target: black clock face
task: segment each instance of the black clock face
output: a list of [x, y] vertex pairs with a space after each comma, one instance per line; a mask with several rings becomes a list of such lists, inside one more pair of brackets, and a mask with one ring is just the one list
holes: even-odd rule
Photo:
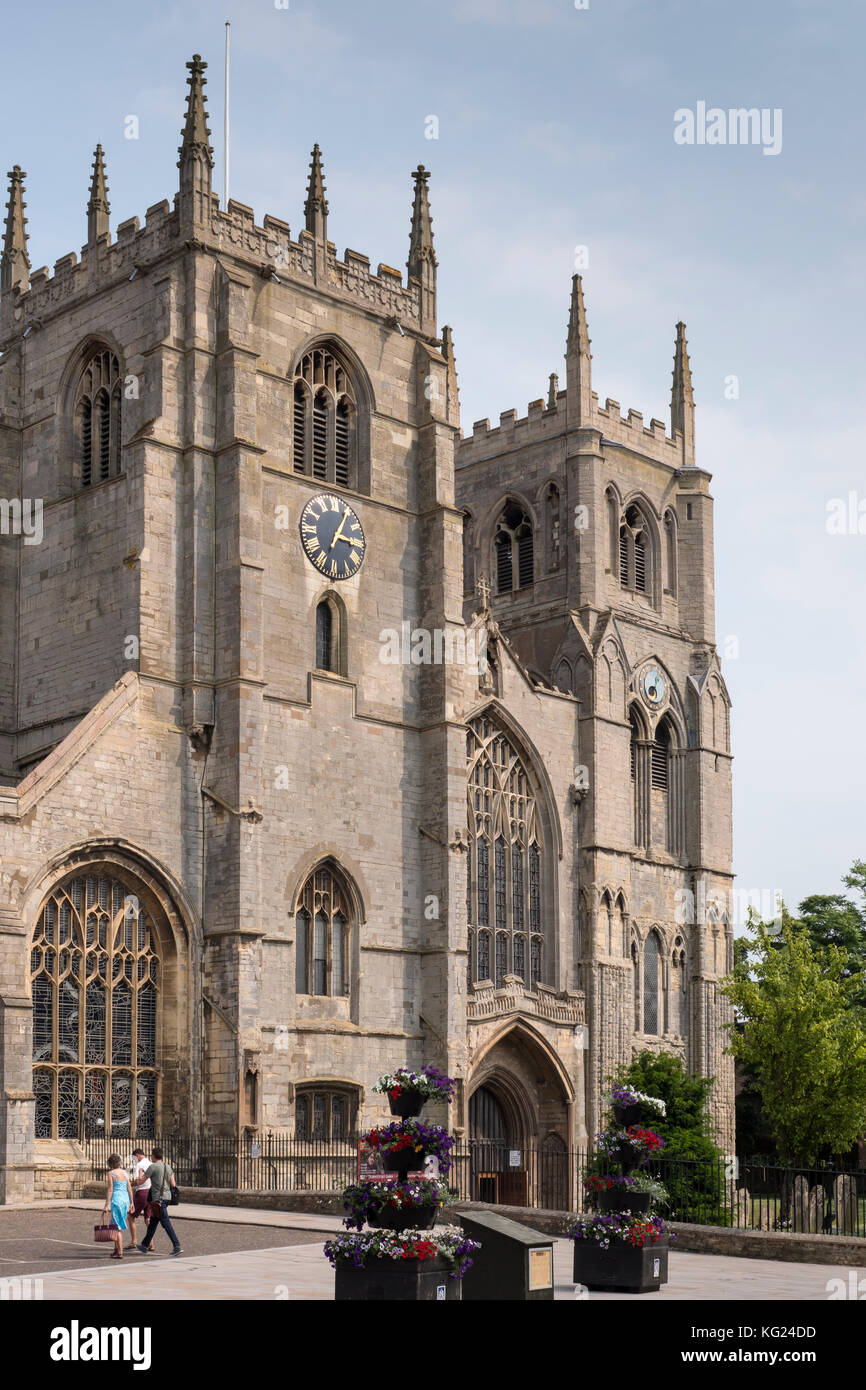
[[327, 579], [338, 581], [349, 579], [359, 572], [365, 553], [365, 538], [359, 519], [345, 501], [335, 495], [323, 493], [315, 496], [308, 501], [302, 512], [300, 522], [300, 536], [305, 553], [313, 566]]

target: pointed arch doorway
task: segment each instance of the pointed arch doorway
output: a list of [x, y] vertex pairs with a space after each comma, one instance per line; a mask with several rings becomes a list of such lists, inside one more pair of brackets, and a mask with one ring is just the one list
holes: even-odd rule
[[548, 1043], [531, 1027], [518, 1023], [499, 1036], [477, 1061], [470, 1086], [468, 1106], [471, 1188], [473, 1200], [513, 1206], [537, 1205], [562, 1210], [570, 1209], [571, 1182], [569, 1137], [572, 1130], [574, 1096], [570, 1081]]
[[470, 1097], [469, 1120], [473, 1197], [478, 1201], [526, 1206], [528, 1195], [528, 1177], [524, 1126], [514, 1104], [510, 1103], [492, 1077], [490, 1083], [478, 1087]]

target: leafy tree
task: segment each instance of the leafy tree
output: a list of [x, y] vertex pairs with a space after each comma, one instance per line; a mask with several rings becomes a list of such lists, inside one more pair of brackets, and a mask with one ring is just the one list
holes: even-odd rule
[[783, 909], [780, 930], [752, 917], [747, 927], [750, 937], [747, 957], [741, 950], [725, 989], [739, 1017], [731, 1029], [730, 1051], [747, 1066], [759, 1089], [765, 1114], [784, 1157], [815, 1161], [823, 1148], [839, 1154], [850, 1147], [866, 1124], [866, 1033], [853, 1000], [860, 982], [843, 950], [836, 945], [815, 946], [810, 929]]
[[[811, 895], [800, 903], [799, 918], [813, 946], [821, 951], [834, 946], [841, 952], [843, 975], [856, 983], [851, 995], [852, 1004], [866, 1011], [866, 912], [845, 896], [835, 895]], [[857, 882], [853, 872], [845, 877], [846, 883], [852, 886]], [[866, 865], [854, 864], [853, 869], [862, 868], [866, 873]]]

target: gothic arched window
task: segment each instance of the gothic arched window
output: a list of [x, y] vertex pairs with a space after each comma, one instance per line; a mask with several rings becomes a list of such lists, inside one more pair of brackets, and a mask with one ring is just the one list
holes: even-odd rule
[[639, 507], [633, 504], [627, 508], [619, 529], [619, 563], [621, 587], [647, 594], [651, 593], [651, 548], [649, 532], [645, 518]]
[[660, 955], [659, 940], [655, 932], [651, 932], [644, 943], [643, 964], [643, 1033], [649, 1035], [656, 1035], [660, 1033], [659, 1003], [660, 988]]
[[329, 592], [316, 604], [315, 619], [315, 669], [322, 671], [326, 671], [345, 676], [347, 667], [347, 622], [345, 606], [337, 594]]
[[328, 348], [315, 348], [303, 357], [295, 372], [293, 395], [292, 447], [294, 471], [339, 486], [358, 488], [357, 445], [357, 410], [354, 392], [349, 374], [336, 355]]
[[467, 874], [470, 968], [471, 981], [493, 980], [500, 987], [506, 974], [518, 975], [528, 987], [546, 980], [545, 928], [542, 910], [543, 837], [537, 800], [523, 762], [507, 736], [485, 715], [473, 721], [467, 735], [470, 860]]
[[61, 1138], [97, 1134], [124, 1136], [155, 1134], [156, 1117], [158, 1012], [160, 981], [160, 955], [156, 927], [139, 900], [123, 883], [106, 875], [92, 874], [73, 877], [52, 891], [44, 905], [34, 932], [31, 951], [31, 980], [33, 1007], [33, 1087], [36, 1098], [36, 1138]]
[[317, 606], [316, 611], [316, 668], [322, 670], [333, 671], [333, 611], [327, 600], [321, 600]]
[[350, 928], [352, 920], [351, 902], [347, 891], [331, 868], [325, 865], [317, 868], [308, 878], [298, 897], [295, 915], [296, 936], [295, 940], [296, 994], [346, 996], [350, 993]]
[[494, 538], [497, 584], [497, 592], [501, 594], [533, 585], [534, 579], [534, 548], [532, 524], [526, 510], [514, 501], [507, 503], [498, 521]]
[[108, 349], [98, 348], [88, 359], [79, 378], [74, 405], [75, 437], [78, 475], [82, 486], [86, 487], [117, 475], [121, 468], [122, 383], [118, 357]]

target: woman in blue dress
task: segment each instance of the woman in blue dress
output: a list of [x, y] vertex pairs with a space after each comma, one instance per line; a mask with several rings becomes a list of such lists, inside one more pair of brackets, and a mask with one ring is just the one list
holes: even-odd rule
[[123, 1259], [123, 1234], [127, 1229], [126, 1220], [133, 1198], [132, 1190], [128, 1175], [122, 1165], [122, 1157], [113, 1153], [108, 1159], [109, 1173], [105, 1205], [103, 1209], [103, 1214], [110, 1212], [110, 1220], [118, 1228], [112, 1238], [116, 1249], [110, 1258], [114, 1259]]

